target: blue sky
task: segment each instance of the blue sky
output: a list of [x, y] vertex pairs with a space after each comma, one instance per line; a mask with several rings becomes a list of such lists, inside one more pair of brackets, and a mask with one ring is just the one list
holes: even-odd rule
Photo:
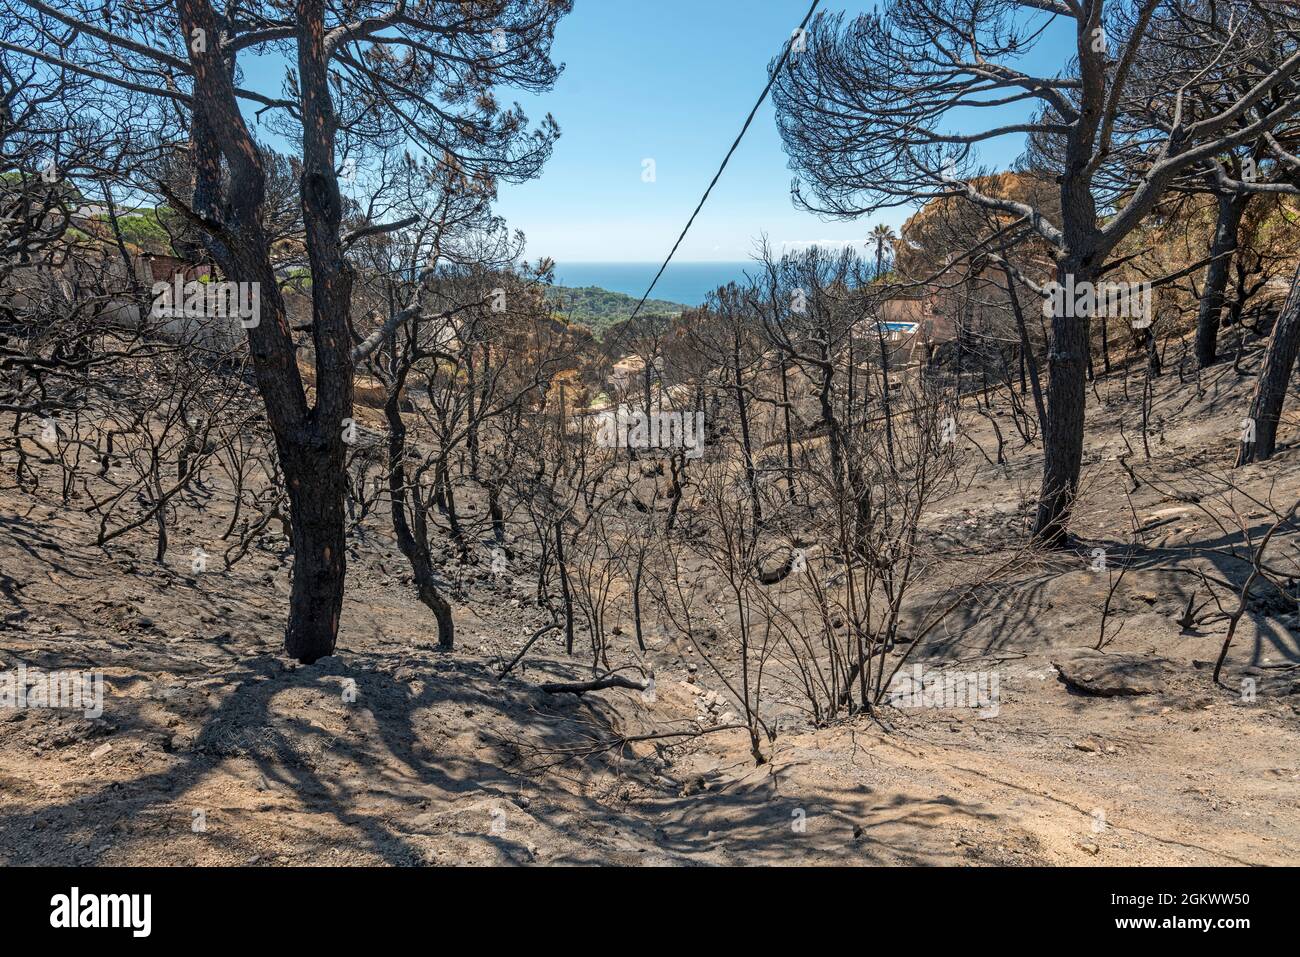
[[[553, 91], [537, 96], [501, 89], [500, 100], [521, 102], [533, 122], [551, 111], [563, 132], [541, 177], [523, 184], [502, 184], [497, 208], [511, 226], [526, 232], [528, 259], [548, 256], [560, 262], [662, 262], [767, 80], [766, 67], [804, 17], [810, 0], [577, 0], [574, 12], [560, 22], [552, 55], [567, 66]], [[892, 208], [871, 219], [829, 222], [794, 208], [790, 198], [791, 178], [770, 102], [764, 105], [676, 257], [680, 262], [748, 261], [763, 234], [779, 250], [783, 243], [862, 240], [878, 221], [898, 228], [912, 211]], [[1060, 70], [1064, 36], [1040, 43], [1020, 66], [1050, 74]], [[1019, 152], [1018, 138], [984, 146], [982, 161], [1005, 169]], [[277, 90], [283, 64], [273, 57], [244, 65]], [[824, 0], [820, 10], [859, 13], [876, 8], [874, 0]], [[643, 162], [655, 162], [655, 182], [643, 181]], [[1005, 122], [1012, 117], [984, 115], [980, 122]]]
[[[560, 261], [662, 261], [686, 221], [766, 81], [766, 66], [807, 12], [808, 0], [578, 0], [572, 13], [558, 27], [553, 56], [567, 66], [555, 89], [546, 95], [518, 98], [532, 118], [551, 111], [563, 133], [540, 180], [502, 187], [498, 211], [527, 234], [529, 259], [545, 254]], [[869, 230], [869, 223], [828, 223], [792, 207], [789, 192], [791, 178], [769, 102], [760, 112], [676, 257], [684, 261], [747, 260], [763, 232], [775, 244], [827, 239], [859, 239]], [[825, 9], [870, 10], [873, 3], [828, 3]], [[642, 182], [644, 159], [655, 160], [656, 182]], [[896, 211], [880, 219], [897, 227], [906, 216]]]
[[[512, 226], [526, 232], [530, 260], [545, 254], [559, 261], [661, 261], [686, 221], [766, 81], [766, 66], [807, 12], [808, 0], [580, 0], [558, 28], [553, 56], [567, 66], [553, 92], [518, 98], [532, 118], [551, 111], [563, 133], [540, 180], [502, 187], [498, 209]], [[912, 211], [894, 208], [871, 220], [828, 222], [793, 207], [790, 197], [791, 178], [769, 101], [764, 105], [676, 257], [683, 261], [747, 261], [763, 233], [772, 243], [862, 239], [877, 221], [898, 228]], [[1053, 74], [1059, 69], [1062, 45], [1042, 43], [1026, 61]], [[985, 147], [984, 161], [1005, 166], [1020, 151], [1015, 141]], [[871, 0], [827, 0], [820, 10], [866, 12], [877, 6]], [[655, 160], [656, 182], [642, 182], [642, 162]]]

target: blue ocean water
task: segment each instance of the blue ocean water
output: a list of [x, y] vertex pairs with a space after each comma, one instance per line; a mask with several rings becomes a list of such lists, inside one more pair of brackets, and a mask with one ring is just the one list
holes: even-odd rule
[[[729, 282], [742, 282], [746, 272], [755, 272], [756, 264], [752, 262], [672, 262], [651, 292], [651, 298], [695, 306], [703, 303], [708, 293]], [[645, 262], [573, 262], [556, 264], [556, 285], [572, 287], [594, 286], [640, 299], [662, 263]]]

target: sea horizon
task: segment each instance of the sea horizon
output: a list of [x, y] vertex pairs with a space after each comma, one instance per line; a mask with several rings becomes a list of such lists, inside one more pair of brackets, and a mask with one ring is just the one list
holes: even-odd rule
[[[712, 291], [726, 283], [743, 281], [746, 271], [753, 272], [757, 265], [751, 261], [691, 261], [670, 263], [651, 293], [650, 298], [694, 306], [701, 305]], [[555, 285], [574, 288], [597, 287], [640, 299], [662, 264], [658, 262], [616, 261], [590, 262], [571, 261], [556, 264]]]

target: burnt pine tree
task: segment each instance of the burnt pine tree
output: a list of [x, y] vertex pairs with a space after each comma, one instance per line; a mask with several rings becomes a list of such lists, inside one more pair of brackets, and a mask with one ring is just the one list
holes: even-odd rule
[[[1207, 368], [1218, 360], [1218, 338], [1228, 283], [1237, 253], [1243, 219], [1255, 193], [1298, 194], [1296, 170], [1283, 160], [1286, 149], [1294, 150], [1300, 127], [1294, 116], [1263, 131], [1254, 138], [1189, 170], [1170, 188], [1173, 193], [1213, 196], [1214, 218], [1197, 315], [1195, 354], [1199, 368]], [[1239, 72], [1231, 59], [1222, 63], [1218, 44], [1189, 44], [1187, 22], [1203, 15], [1200, 3], [1176, 4], [1131, 70], [1133, 89], [1147, 88], [1151, 94], [1146, 114], [1137, 109], [1127, 121], [1138, 136], [1147, 128], [1168, 129], [1168, 117], [1179, 109], [1178, 97], [1169, 91], [1196, 89], [1205, 109], [1227, 110], [1248, 94], [1258, 74]], [[1270, 4], [1235, 4], [1233, 10], [1239, 29], [1253, 34], [1259, 62], [1278, 62], [1294, 50], [1295, 32], [1270, 16]], [[1294, 87], [1282, 87], [1273, 95], [1237, 112], [1232, 124], [1240, 128], [1266, 116], [1280, 97], [1294, 96]]]
[[[471, 4], [441, 0], [327, 6], [323, 0], [218, 5], [211, 0], [176, 0], [173, 8], [134, 0], [111, 4], [78, 0], [56, 6], [35, 0], [3, 0], [3, 16], [13, 27], [7, 48], [50, 70], [66, 70], [137, 100], [152, 101], [155, 138], [167, 148], [187, 142], [193, 169], [192, 196], [167, 194], [167, 201], [202, 231], [207, 252], [227, 281], [260, 284], [260, 319], [247, 333], [252, 362], [284, 476], [291, 508], [294, 566], [285, 652], [306, 663], [333, 652], [336, 642], [345, 583], [344, 512], [344, 433], [352, 411], [354, 362], [352, 241], [396, 226], [379, 217], [346, 230], [339, 174], [344, 165], [411, 148], [435, 158], [452, 157], [466, 175], [516, 180], [536, 175], [558, 131], [549, 116], [533, 131], [519, 107], [498, 108], [492, 90], [509, 85], [535, 91], [548, 88], [559, 73], [548, 55], [556, 22], [572, 8], [568, 0], [492, 0]], [[300, 147], [301, 242], [311, 269], [311, 312], [307, 342], [296, 343], [277, 280], [275, 250], [264, 225], [267, 174], [245, 108]], [[241, 54], [283, 61], [285, 95], [244, 88], [237, 61]], [[315, 356], [315, 397], [310, 401], [297, 363], [303, 345]]]
[[[1259, 137], [1300, 112], [1294, 81], [1300, 68], [1300, 8], [1270, 0], [1212, 3], [1207, 0], [889, 0], [876, 12], [845, 21], [843, 15], [820, 15], [812, 24], [804, 51], [791, 58], [773, 88], [778, 122], [792, 165], [801, 176], [794, 189], [796, 201], [823, 214], [851, 217], [950, 195], [1005, 214], [1030, 227], [1052, 248], [1057, 282], [1093, 283], [1104, 277], [1109, 253], [1145, 218], [1175, 179], [1212, 158]], [[1090, 317], [1063, 310], [1051, 320], [1044, 464], [1034, 534], [1043, 543], [1064, 541], [1082, 465]], [[1049, 165], [1039, 171], [1059, 183], [1059, 215], [1022, 200], [990, 195], [980, 189], [973, 165], [980, 145], [1011, 137], [1026, 138]], [[1188, 48], [1211, 49], [1221, 75], [1245, 80], [1243, 93], [1221, 97], [1189, 96], [1176, 75], [1160, 91], [1130, 81], [1134, 66], [1161, 36], [1179, 36]], [[1024, 56], [1038, 43], [1061, 43], [1069, 44], [1056, 72], [1026, 72]], [[1166, 105], [1160, 126], [1132, 120], [1148, 115], [1153, 96]], [[980, 124], [980, 110], [994, 111], [996, 119]]]

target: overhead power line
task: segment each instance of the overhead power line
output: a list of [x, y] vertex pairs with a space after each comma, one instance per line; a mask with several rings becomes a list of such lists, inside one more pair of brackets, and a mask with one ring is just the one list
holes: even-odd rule
[[778, 75], [787, 62], [796, 40], [806, 28], [821, 0], [814, 0], [798, 29], [792, 33], [783, 50], [781, 58], [772, 72], [761, 94], [745, 120], [741, 129], [675, 243], [630, 317], [629, 322], [637, 316], [683, 241], [742, 140], [760, 108], [767, 98]]

